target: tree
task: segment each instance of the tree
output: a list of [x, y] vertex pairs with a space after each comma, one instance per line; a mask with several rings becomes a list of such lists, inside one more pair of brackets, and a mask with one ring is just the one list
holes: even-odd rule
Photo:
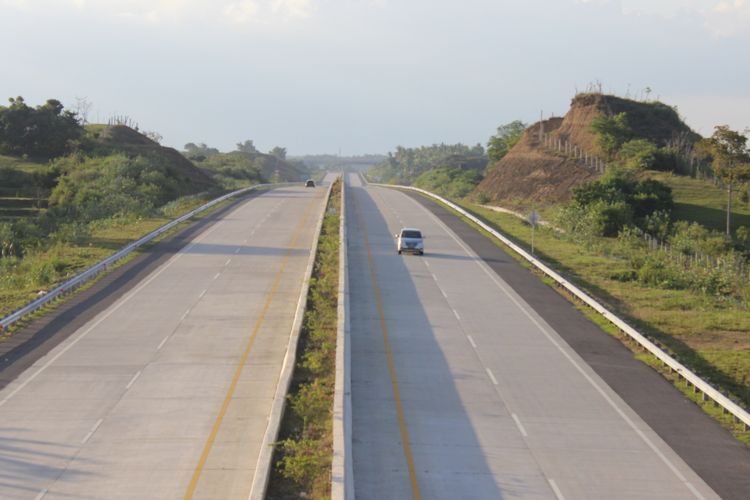
[[75, 113], [81, 125], [85, 125], [89, 123], [88, 118], [90, 112], [93, 105], [86, 97], [76, 97]]
[[280, 147], [281, 146], [276, 146], [268, 153], [271, 155], [281, 160], [285, 160], [287, 152], [286, 148]]
[[236, 143], [237, 151], [248, 153], [257, 153], [259, 152], [254, 145], [253, 140], [245, 140], [244, 142]]
[[731, 236], [731, 218], [733, 190], [737, 184], [750, 179], [750, 151], [747, 145], [748, 138], [744, 134], [731, 130], [727, 125], [716, 126], [712, 136], [699, 142], [697, 146], [698, 152], [710, 158], [713, 171], [723, 182], [727, 190], [727, 201], [726, 232], [727, 236]]
[[162, 135], [155, 131], [144, 131], [143, 134], [145, 136], [153, 141], [160, 144], [163, 139]]
[[51, 158], [65, 154], [73, 148], [74, 142], [82, 136], [83, 130], [75, 113], [65, 110], [60, 101], [53, 99], [49, 99], [42, 105], [33, 108], [27, 105], [22, 97], [9, 98], [10, 105], [6, 107], [0, 106], [0, 153], [23, 155], [43, 156]]
[[527, 126], [526, 124], [519, 120], [518, 120], [499, 126], [495, 135], [491, 136], [488, 142], [487, 154], [491, 162], [496, 162], [502, 159], [521, 138]]

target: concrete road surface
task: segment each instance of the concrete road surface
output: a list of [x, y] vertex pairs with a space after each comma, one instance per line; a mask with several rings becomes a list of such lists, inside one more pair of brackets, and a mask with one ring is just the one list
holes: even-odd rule
[[313, 189], [300, 187], [274, 189], [246, 201], [203, 232], [150, 275], [47, 354], [0, 391], [0, 499], [92, 499], [247, 498], [280, 369], [285, 354], [317, 220], [324, 207], [325, 186]]
[[[348, 243], [350, 275], [354, 486], [358, 499], [493, 499], [497, 498], [602, 499], [668, 499], [717, 498], [716, 494], [689, 467], [562, 339], [555, 330], [448, 228], [414, 199], [394, 190], [362, 186], [356, 176], [348, 176]], [[397, 255], [393, 235], [403, 226], [421, 228], [426, 236], [424, 257]]]

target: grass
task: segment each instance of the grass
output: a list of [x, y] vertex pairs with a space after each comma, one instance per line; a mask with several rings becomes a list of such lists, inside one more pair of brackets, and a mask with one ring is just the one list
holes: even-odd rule
[[[614, 272], [627, 267], [627, 262], [609, 255], [606, 248], [588, 249], [562, 238], [550, 229], [538, 228], [535, 237], [536, 255], [600, 301], [643, 333], [657, 341], [689, 367], [728, 393], [746, 407], [750, 404], [750, 335], [750, 314], [741, 305], [688, 290], [670, 290], [651, 288], [635, 282], [622, 282], [611, 278]], [[522, 247], [530, 249], [531, 228], [515, 216], [491, 211], [463, 201], [461, 205], [507, 235]], [[608, 333], [624, 337], [616, 328], [595, 312], [581, 305], [579, 309]], [[750, 435], [727, 418], [720, 418], [741, 441], [750, 442]], [[711, 402], [705, 403], [690, 391], [683, 391], [712, 415], [716, 413]], [[523, 260], [525, 267], [531, 266]]]
[[7, 167], [17, 169], [26, 173], [31, 173], [40, 167], [45, 166], [47, 161], [36, 161], [33, 159], [25, 159], [13, 156], [4, 155], [0, 155], [0, 168]]
[[[695, 221], [709, 228], [724, 232], [726, 227], [726, 211], [727, 195], [726, 190], [717, 187], [711, 182], [665, 172], [648, 171], [644, 175], [650, 178], [663, 182], [672, 188], [675, 205], [673, 215], [676, 220]], [[740, 226], [750, 227], [750, 205], [740, 201], [738, 192], [734, 194], [733, 201], [733, 209], [732, 224], [734, 229]]]
[[298, 349], [298, 354], [279, 437], [280, 441], [275, 448], [273, 460], [275, 466], [272, 471], [266, 498], [273, 499], [312, 498], [317, 499], [330, 498], [332, 447], [333, 396], [334, 392], [337, 324], [339, 233], [341, 198], [341, 178], [333, 185], [319, 240]]

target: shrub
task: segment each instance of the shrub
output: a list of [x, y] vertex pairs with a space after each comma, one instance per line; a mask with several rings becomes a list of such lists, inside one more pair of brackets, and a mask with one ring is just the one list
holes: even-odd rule
[[618, 155], [625, 163], [628, 168], [639, 170], [649, 169], [653, 169], [657, 161], [659, 148], [656, 145], [645, 139], [634, 139], [623, 144], [619, 151]]
[[672, 210], [674, 205], [671, 188], [665, 184], [652, 179], [647, 179], [639, 182], [633, 187], [632, 198], [631, 204], [636, 218], [643, 218], [657, 211], [668, 212]]
[[600, 115], [593, 119], [590, 126], [592, 131], [597, 135], [598, 144], [603, 153], [611, 158], [617, 153], [624, 143], [632, 137], [633, 133], [628, 123], [627, 114], [623, 112], [612, 116]]
[[683, 289], [687, 287], [687, 284], [683, 278], [666, 260], [655, 255], [649, 255], [640, 269], [637, 271], [638, 281], [646, 285], [669, 289]]
[[690, 255], [703, 254], [713, 256], [717, 256], [725, 254], [730, 250], [732, 245], [730, 240], [722, 233], [711, 231], [705, 227], [694, 222], [679, 221], [675, 223], [672, 236], [669, 241], [672, 248], [686, 255]]

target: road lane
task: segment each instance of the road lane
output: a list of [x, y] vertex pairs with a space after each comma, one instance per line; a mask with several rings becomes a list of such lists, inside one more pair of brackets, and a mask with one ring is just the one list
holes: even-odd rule
[[[363, 232], [367, 232], [383, 306], [419, 490], [423, 498], [717, 498], [710, 488], [597, 376], [538, 314], [446, 227], [418, 203], [401, 192], [375, 187], [360, 188], [358, 179], [350, 175], [349, 205], [358, 216], [349, 216], [349, 256], [351, 283], [353, 447], [355, 489], [359, 498], [406, 498], [414, 496], [400, 439], [397, 411], [387, 369], [386, 350], [378, 328], [378, 313], [371, 304], [374, 287], [366, 272], [368, 265]], [[425, 257], [397, 256], [392, 235], [402, 226], [420, 227], [427, 236]]]
[[207, 229], [132, 290], [112, 304], [0, 391], [0, 498], [184, 498], [247, 498], [275, 387], [285, 353], [315, 226], [314, 222], [323, 209], [325, 188], [290, 187], [269, 191], [242, 204]]

